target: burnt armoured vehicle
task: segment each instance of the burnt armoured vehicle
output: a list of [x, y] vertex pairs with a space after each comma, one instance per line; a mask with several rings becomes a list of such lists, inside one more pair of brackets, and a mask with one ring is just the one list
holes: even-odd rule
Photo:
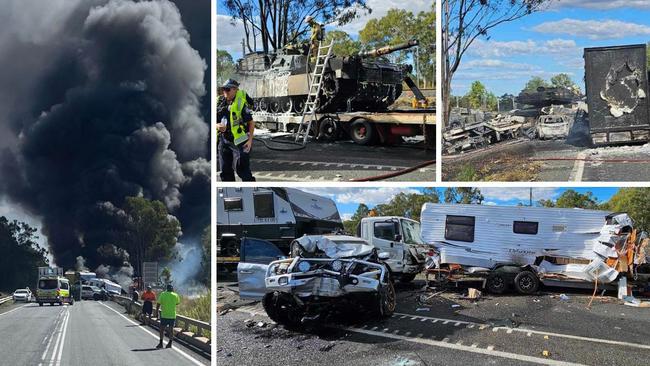
[[[402, 83], [412, 70], [412, 65], [391, 62], [380, 56], [419, 45], [416, 39], [399, 45], [384, 47], [346, 57], [332, 55], [328, 60], [323, 77], [317, 112], [322, 113], [362, 111], [384, 111], [402, 94]], [[309, 76], [313, 72], [314, 64], [305, 47], [286, 47], [273, 54], [267, 54], [260, 52], [248, 54], [238, 61], [235, 78], [240, 82], [240, 86], [254, 99], [254, 110], [258, 112], [287, 113], [302, 113], [309, 89]]]
[[650, 141], [650, 106], [648, 102], [648, 84], [646, 44], [591, 48], [584, 49], [585, 69], [585, 82], [587, 98], [589, 126], [592, 141], [595, 145]]
[[562, 87], [545, 87], [541, 86], [535, 91], [522, 91], [516, 98], [516, 102], [520, 104], [532, 106], [538, 108], [554, 105], [564, 105], [572, 103], [578, 100], [579, 96], [571, 89]]

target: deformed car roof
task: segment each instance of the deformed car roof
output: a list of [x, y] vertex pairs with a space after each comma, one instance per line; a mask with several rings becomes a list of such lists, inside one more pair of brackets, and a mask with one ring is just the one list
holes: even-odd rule
[[318, 249], [325, 253], [326, 256], [333, 259], [355, 257], [367, 255], [371, 253], [375, 248], [366, 241], [357, 237], [345, 235], [306, 235], [296, 240], [302, 247], [306, 251], [313, 253]]

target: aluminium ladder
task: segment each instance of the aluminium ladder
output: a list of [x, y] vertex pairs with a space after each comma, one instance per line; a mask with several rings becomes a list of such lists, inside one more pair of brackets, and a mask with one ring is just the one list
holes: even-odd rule
[[[318, 52], [314, 69], [309, 78], [309, 92], [303, 109], [299, 128], [296, 134], [295, 141], [299, 141], [301, 134], [303, 135], [302, 142], [303, 147], [306, 143], [312, 123], [316, 118], [317, 103], [321, 90], [321, 88], [326, 66], [331, 56], [333, 41], [325, 46], [321, 46], [321, 42], [319, 42]], [[308, 54], [307, 65], [309, 65], [310, 57]], [[309, 121], [305, 123], [307, 116], [309, 116]]]

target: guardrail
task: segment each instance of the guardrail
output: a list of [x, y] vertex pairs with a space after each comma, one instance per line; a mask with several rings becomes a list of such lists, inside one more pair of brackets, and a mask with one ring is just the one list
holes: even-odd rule
[[9, 295], [11, 296], [3, 297], [5, 298], [0, 298], [0, 305], [4, 303], [13, 299], [13, 296]]
[[[211, 325], [209, 323], [180, 315], [176, 316], [176, 325], [174, 328], [174, 336], [198, 348], [207, 353], [211, 353]], [[142, 303], [138, 302], [133, 303], [130, 298], [122, 296], [115, 295], [111, 297], [113, 301], [125, 307], [129, 314], [137, 315], [141, 313]], [[159, 328], [160, 324], [158, 317], [152, 318], [154, 328]]]

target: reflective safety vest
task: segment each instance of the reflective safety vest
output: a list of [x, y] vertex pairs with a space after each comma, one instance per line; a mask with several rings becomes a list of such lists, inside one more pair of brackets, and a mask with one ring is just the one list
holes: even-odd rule
[[230, 127], [232, 134], [234, 138], [234, 144], [237, 146], [247, 141], [248, 137], [246, 130], [247, 126], [244, 125], [242, 119], [242, 112], [247, 103], [246, 100], [246, 94], [243, 90], [238, 90], [232, 103], [230, 107]]

